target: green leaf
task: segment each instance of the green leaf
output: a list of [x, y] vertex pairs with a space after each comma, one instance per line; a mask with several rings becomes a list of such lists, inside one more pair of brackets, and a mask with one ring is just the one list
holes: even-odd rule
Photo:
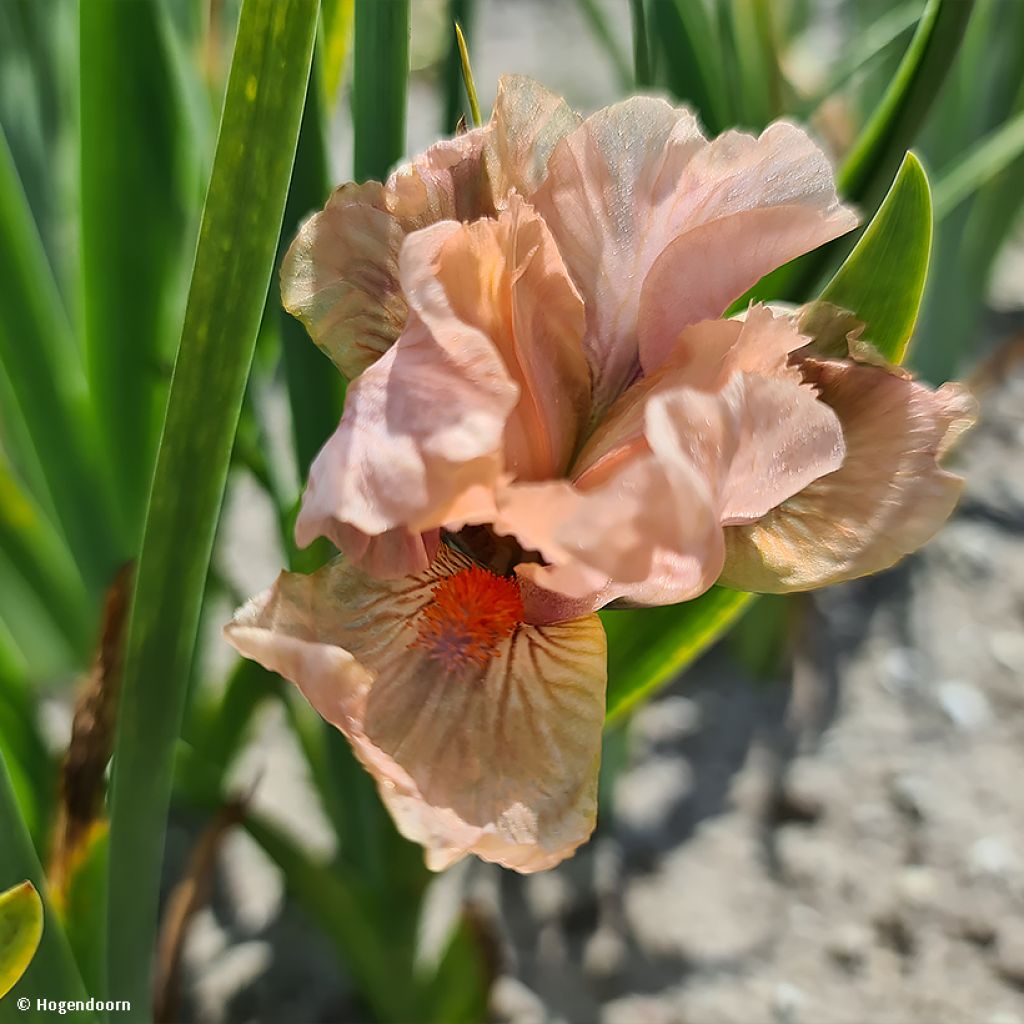
[[[953, 63], [974, 5], [958, 0], [929, 0], [914, 35], [894, 77], [873, 114], [839, 168], [836, 181], [840, 195], [853, 202], [869, 217], [875, 212], [907, 149], [911, 146]], [[834, 241], [772, 272], [729, 308], [732, 312], [746, 307], [750, 300], [781, 299], [800, 302], [810, 297], [828, 269], [835, 266], [852, 247], [854, 235]]]
[[[281, 302], [278, 278], [275, 274], [270, 293], [280, 328], [281, 351], [292, 416], [293, 439], [300, 479], [305, 478], [313, 458], [336, 427], [341, 415], [345, 391], [345, 380], [310, 338], [302, 324], [284, 311]], [[314, 59], [314, 77], [307, 92], [282, 229], [281, 255], [307, 217], [322, 207], [330, 191], [327, 151], [319, 94], [313, 83], [320, 60], [318, 55]]]
[[243, 0], [211, 179], [206, 199], [184, 325], [170, 392], [144, 535], [127, 646], [112, 788], [108, 969], [108, 992], [132, 1003], [131, 1019], [148, 1019], [150, 961], [156, 927], [158, 890], [175, 742], [180, 727], [190, 662], [195, 644], [201, 602], [239, 414], [274, 260], [310, 67], [318, 10], [311, 0]]
[[40, 507], [24, 489], [0, 455], [0, 548], [45, 609], [54, 627], [83, 661], [89, 653], [92, 639], [93, 617], [89, 594], [77, 566]]
[[842, 195], [873, 211], [902, 159], [904, 153], [912, 144], [949, 72], [962, 41], [974, 5], [958, 0], [929, 0], [917, 29], [894, 77], [880, 103], [844, 160], [837, 176], [838, 189]]
[[4, 287], [3, 314], [0, 318], [0, 360], [43, 475], [49, 499], [77, 562], [91, 587], [98, 590], [105, 585], [117, 562], [113, 506], [97, 454], [98, 446], [76, 344], [5, 139], [0, 132], [0, 279]]
[[658, 82], [664, 84], [676, 98], [694, 106], [710, 133], [716, 134], [728, 128], [732, 119], [720, 36], [703, 0], [651, 0], [649, 16], [652, 38], [658, 48], [655, 59]]
[[103, 934], [109, 865], [109, 826], [107, 820], [97, 820], [92, 825], [71, 863], [61, 896], [54, 895], [69, 943], [87, 988], [92, 992], [100, 991], [105, 968], [102, 945], [96, 937]]
[[995, 178], [1024, 154], [1024, 113], [1020, 113], [1000, 126], [980, 141], [951, 166], [945, 169], [935, 185], [934, 191], [936, 220], [941, 220], [979, 189]]
[[924, 291], [930, 256], [933, 223], [931, 197], [927, 176], [916, 156], [908, 152], [883, 203], [852, 251], [836, 274], [821, 292], [820, 300], [850, 311], [865, 325], [865, 337], [890, 363], [902, 362], [916, 323]]
[[882, 13], [870, 26], [850, 40], [831, 65], [825, 83], [810, 97], [799, 102], [794, 113], [801, 119], [807, 119], [827, 99], [842, 89], [855, 75], [880, 56], [914, 27], [919, 20], [921, 12], [920, 0], [910, 0]]
[[30, 881], [26, 881], [0, 893], [0, 1000], [4, 997], [23, 975], [36, 952], [42, 935], [43, 915], [42, 903], [38, 893]]
[[320, 78], [327, 111], [334, 111], [340, 91], [346, 64], [350, 55], [354, 23], [354, 0], [323, 0], [321, 5], [322, 45], [323, 59], [319, 64], [321, 73]]
[[164, 10], [159, 2], [125, 3], [120, 0], [80, 0], [81, 119], [81, 241], [83, 320], [91, 394], [114, 475], [119, 503], [132, 539], [141, 522], [166, 389], [165, 360], [170, 356], [180, 318], [179, 268], [187, 220], [180, 181], [182, 155], [189, 145], [160, 21]]
[[669, 682], [721, 636], [741, 615], [754, 595], [716, 586], [696, 599], [682, 604], [646, 609], [600, 612], [608, 638], [608, 681], [606, 723], [613, 725], [663, 685]]
[[732, 46], [738, 86], [737, 104], [739, 120], [746, 126], [760, 130], [783, 111], [783, 85], [771, 8], [767, 0], [727, 0], [729, 19], [727, 36]]
[[472, 38], [472, 32], [475, 19], [475, 0], [448, 0], [444, 23], [448, 43], [443, 65], [443, 95], [441, 135], [450, 135], [455, 131], [460, 119], [464, 117], [466, 124], [472, 124], [473, 113], [466, 88], [461, 48], [455, 25], [459, 26], [464, 37]]
[[633, 37], [634, 73], [634, 84], [637, 89], [648, 89], [653, 83], [652, 63], [649, 48], [649, 38], [646, 15], [645, 0], [630, 0], [630, 5]]
[[[0, 654], [0, 754], [5, 758], [11, 783], [27, 829], [37, 851], [46, 851], [50, 841], [49, 829], [56, 797], [56, 766], [49, 753], [37, 724], [35, 694], [25, 679], [23, 671], [10, 664], [8, 655]], [[4, 630], [0, 623], [0, 648], [4, 647]]]
[[35, 1013], [34, 999], [41, 996], [54, 1000], [85, 999], [85, 990], [71, 954], [65, 935], [46, 898], [42, 870], [14, 796], [5, 760], [0, 752], [0, 833], [4, 837], [0, 847], [0, 878], [4, 883], [19, 879], [28, 879], [43, 898], [44, 926], [37, 950], [16, 988], [16, 993], [32, 998], [32, 1009], [15, 1014], [13, 1000], [4, 1000], [0, 1005], [0, 1021], [52, 1019], [52, 1013]]
[[356, 0], [353, 96], [354, 144], [354, 175], [357, 181], [372, 179], [383, 180], [395, 162], [405, 153], [406, 100], [409, 65], [409, 0]]

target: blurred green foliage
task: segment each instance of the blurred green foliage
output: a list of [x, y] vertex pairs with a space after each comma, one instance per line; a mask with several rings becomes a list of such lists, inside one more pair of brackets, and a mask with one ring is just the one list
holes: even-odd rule
[[[22, 983], [54, 999], [90, 990], [133, 999], [145, 1017], [168, 798], [185, 811], [213, 814], [231, 794], [226, 781], [262, 707], [283, 707], [337, 840], [334, 857], [317, 856], [275, 823], [250, 812], [243, 825], [284, 873], [290, 893], [336, 949], [370, 1013], [379, 1021], [484, 1019], [491, 966], [473, 926], [457, 913], [430, 957], [419, 946], [429, 880], [418, 850], [398, 836], [345, 742], [269, 674], [248, 662], [217, 670], [203, 643], [202, 613], [236, 597], [210, 563], [225, 482], [246, 478], [263, 491], [275, 514], [286, 561], [304, 571], [324, 560], [327, 544], [296, 552], [290, 530], [305, 470], [343, 408], [344, 384], [280, 305], [273, 267], [304, 216], [324, 202], [336, 179], [380, 177], [405, 153], [410, 54], [439, 91], [440, 133], [449, 134], [469, 111], [453, 22], [465, 29], [471, 57], [496, 0], [431, 0], [415, 10], [404, 0], [236, 0], [5, 0], [0, 10], [0, 728], [0, 888], [30, 877], [44, 894], [60, 758], [39, 727], [42, 701], [64, 699], [93, 657], [103, 595], [120, 563], [141, 557], [114, 774], [109, 917], [96, 895], [106, 868], [105, 837], [71, 880], [63, 927], [50, 910], [40, 952]], [[797, 302], [821, 296], [857, 311], [886, 355], [901, 357], [916, 320], [911, 363], [936, 382], [957, 374], [980, 356], [988, 284], [1024, 202], [1024, 4], [1015, 0], [857, 0], [574, 0], [615, 83], [662, 90], [696, 108], [708, 130], [759, 129], [779, 115], [808, 119], [837, 157], [841, 191], [861, 208], [866, 231], [770, 274], [751, 294]], [[617, 725], [756, 605], [752, 596], [715, 588], [696, 602], [652, 611], [609, 611], [609, 721]], [[736, 636], [749, 666], [771, 668], [790, 617], [783, 601], [761, 602]], [[409, 25], [429, 7], [441, 24], [437, 44], [410, 47]], [[337, 126], [353, 128], [354, 166], [330, 169]], [[932, 226], [927, 177], [935, 188], [935, 235], [925, 289]], [[618, 729], [605, 779], [626, 749]], [[110, 950], [85, 938], [111, 925]]]

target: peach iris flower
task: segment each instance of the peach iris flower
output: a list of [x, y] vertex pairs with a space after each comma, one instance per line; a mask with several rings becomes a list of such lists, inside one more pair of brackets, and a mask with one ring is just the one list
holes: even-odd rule
[[656, 605], [693, 599], [715, 583], [772, 593], [814, 587], [883, 569], [928, 539], [950, 513], [961, 485], [937, 460], [970, 417], [970, 400], [956, 385], [930, 390], [890, 367], [826, 354], [801, 333], [795, 316], [754, 305], [743, 319], [720, 319], [724, 310], [767, 272], [855, 227], [855, 215], [838, 201], [828, 160], [799, 127], [777, 122], [756, 139], [733, 131], [707, 141], [692, 113], [652, 98], [632, 98], [582, 119], [530, 79], [505, 78], [489, 124], [437, 145], [381, 183], [342, 186], [299, 233], [282, 268], [284, 302], [351, 383], [341, 424], [315, 460], [295, 532], [301, 545], [325, 535], [345, 554], [311, 576], [288, 574], [238, 612], [226, 634], [239, 651], [294, 681], [316, 709], [348, 737], [404, 835], [425, 845], [430, 866], [444, 868], [469, 852], [524, 872], [547, 868], [571, 854], [593, 831], [606, 679], [605, 637], [595, 610], [607, 604]]

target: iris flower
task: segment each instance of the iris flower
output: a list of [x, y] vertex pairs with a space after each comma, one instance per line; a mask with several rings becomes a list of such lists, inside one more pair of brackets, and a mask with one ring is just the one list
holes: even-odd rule
[[470, 853], [524, 872], [548, 868], [572, 853], [594, 829], [606, 676], [605, 639], [597, 608], [658, 605], [694, 599], [716, 582], [763, 593], [803, 590], [882, 570], [926, 541], [950, 514], [962, 484], [938, 460], [971, 418], [971, 400], [957, 384], [931, 390], [878, 359], [854, 333], [829, 349], [802, 332], [802, 316], [754, 305], [739, 319], [722, 313], [770, 270], [854, 228], [856, 215], [838, 201], [830, 162], [799, 127], [779, 121], [755, 138], [735, 131], [707, 140], [692, 113], [655, 98], [631, 98], [582, 119], [561, 100], [527, 78], [505, 78], [489, 124], [437, 144], [382, 183], [344, 184], [300, 230], [282, 267], [283, 300], [350, 383], [341, 424], [314, 461], [295, 530], [300, 545], [325, 535], [343, 554], [311, 576], [288, 573], [240, 610], [225, 632], [238, 651], [293, 681], [318, 712], [347, 736], [403, 834], [425, 846], [428, 865], [440, 869]]

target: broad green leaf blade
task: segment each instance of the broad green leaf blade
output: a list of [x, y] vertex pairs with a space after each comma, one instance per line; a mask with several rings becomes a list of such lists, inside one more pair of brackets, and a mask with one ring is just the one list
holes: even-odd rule
[[98, 590], [107, 582], [116, 562], [113, 506], [97, 454], [96, 431], [90, 415], [76, 344], [63, 311], [62, 303], [5, 140], [0, 132], [0, 279], [3, 283], [3, 313], [0, 317], [0, 359], [47, 487], [47, 494], [77, 562], [90, 585]]
[[47, 851], [50, 841], [49, 828], [56, 797], [56, 766], [47, 749], [37, 724], [35, 696], [25, 678], [23, 667], [11, 664], [11, 654], [3, 649], [7, 642], [5, 625], [0, 622], [0, 754], [6, 761], [10, 782], [26, 827], [37, 851]]
[[655, 60], [659, 82], [663, 82], [675, 97], [694, 106], [711, 134], [716, 134], [728, 128], [732, 120], [721, 43], [717, 29], [703, 0], [651, 0], [650, 15], [652, 38], [658, 48]]
[[172, 353], [180, 317], [179, 268], [187, 221], [180, 180], [181, 161], [189, 146], [161, 24], [162, 6], [157, 2], [125, 3], [120, 0], [80, 0], [81, 185], [81, 242], [83, 319], [91, 395], [114, 476], [117, 497], [133, 542], [141, 523], [166, 390], [166, 362]]
[[92, 825], [71, 865], [60, 894], [54, 892], [53, 900], [63, 922], [66, 935], [84, 981], [90, 991], [100, 991], [105, 968], [103, 950], [96, 937], [102, 935], [107, 907], [107, 886], [109, 874], [109, 823], [105, 820], [97, 820]]
[[945, 170], [935, 184], [934, 195], [936, 220], [941, 220], [979, 189], [995, 178], [1024, 154], [1024, 113], [1020, 113], [1000, 126], [979, 142], [951, 166]]
[[902, 362], [916, 323], [924, 291], [930, 256], [933, 223], [931, 197], [927, 176], [916, 156], [908, 153], [883, 203], [851, 253], [820, 295], [821, 300], [850, 311], [865, 325], [865, 337], [890, 363]]
[[108, 992], [132, 1003], [132, 1019], [148, 1019], [150, 961], [156, 928], [158, 890], [175, 742], [180, 726], [188, 674], [198, 627], [199, 613], [235, 432], [274, 259], [310, 67], [318, 10], [315, 0], [243, 0], [213, 169], [206, 199], [181, 342], [175, 367], [143, 540], [126, 654], [112, 793], [108, 967]]
[[353, 96], [354, 142], [354, 175], [357, 181], [372, 179], [383, 180], [394, 163], [405, 153], [406, 100], [409, 65], [409, 41], [410, 23], [409, 0], [356, 0]]
[[729, 37], [735, 57], [735, 68], [738, 80], [738, 119], [744, 126], [760, 130], [783, 111], [783, 81], [777, 49], [776, 33], [768, 0], [727, 0]]
[[630, 0], [630, 4], [633, 40], [633, 73], [635, 87], [640, 90], [649, 88], [653, 83], [653, 72], [649, 46], [649, 36], [647, 24], [645, 0]]
[[606, 724], [613, 725], [659, 688], [673, 679], [721, 636], [741, 615], [754, 595], [716, 586], [697, 599], [682, 604], [647, 609], [600, 612], [608, 638], [608, 683], [606, 713]]
[[55, 532], [39, 506], [25, 490], [6, 464], [0, 452], [0, 550], [38, 598], [41, 606], [46, 609], [54, 627], [67, 641], [69, 646], [84, 662], [92, 640], [93, 614], [90, 597], [78, 569], [66, 546]]
[[5, 883], [19, 879], [28, 879], [43, 897], [44, 925], [37, 951], [18, 983], [17, 992], [33, 998], [33, 1006], [30, 1012], [14, 1014], [10, 999], [0, 1003], [0, 1021], [15, 1020], [40, 1020], [52, 1018], [52, 1014], [34, 1012], [34, 998], [40, 996], [56, 1000], [85, 999], [85, 991], [62, 929], [46, 899], [42, 870], [15, 799], [4, 757], [0, 753], [0, 833], [4, 837], [0, 847], [0, 879]]
[[839, 191], [844, 196], [873, 211], [902, 159], [903, 154], [912, 144], [925, 118], [948, 75], [963, 38], [974, 5], [963, 0], [929, 0], [906, 53], [880, 104], [844, 160], [838, 174]]
[[863, 32], [852, 38], [831, 66], [825, 82], [808, 98], [799, 102], [794, 113], [801, 119], [806, 119], [827, 99], [844, 88], [855, 75], [880, 56], [914, 27], [920, 18], [921, 10], [920, 0], [909, 0], [885, 12]]
[[42, 903], [38, 893], [30, 881], [26, 881], [0, 893], [0, 1000], [6, 995], [22, 976], [29, 965], [38, 947], [42, 935], [43, 917]]
[[[912, 145], [953, 64], [974, 6], [962, 0], [929, 0], [914, 35], [894, 77], [874, 113], [837, 171], [837, 184], [840, 195], [858, 205], [865, 218], [874, 214], [907, 149]], [[730, 308], [734, 311], [745, 307], [750, 300], [784, 300], [800, 302], [811, 297], [827, 271], [834, 267], [852, 247], [854, 235], [847, 235], [792, 262], [768, 275]]]
[[340, 91], [346, 64], [350, 55], [354, 24], [354, 0], [323, 0], [321, 7], [321, 33], [323, 60], [319, 62], [321, 83], [327, 111], [334, 111]]
[[[321, 351], [312, 341], [301, 323], [285, 312], [281, 304], [279, 282], [275, 274], [270, 293], [280, 326], [281, 351], [292, 416], [293, 439], [300, 479], [304, 480], [314, 457], [336, 427], [341, 415], [346, 382]], [[327, 154], [323, 117], [318, 90], [314, 86], [316, 69], [321, 62], [318, 55], [314, 60], [314, 74], [307, 92], [282, 229], [281, 255], [307, 217], [322, 207], [330, 191]]]

